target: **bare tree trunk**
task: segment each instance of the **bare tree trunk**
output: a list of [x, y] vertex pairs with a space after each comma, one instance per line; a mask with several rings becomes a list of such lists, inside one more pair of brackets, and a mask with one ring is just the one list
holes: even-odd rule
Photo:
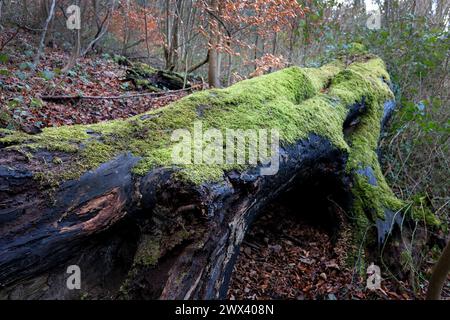
[[231, 84], [231, 75], [232, 71], [233, 57], [230, 53], [228, 56], [228, 62], [226, 78], [227, 80], [227, 86], [230, 86]]
[[[276, 55], [277, 43], [277, 33], [275, 33], [273, 38], [272, 47], [272, 55], [274, 56]], [[269, 69], [269, 73], [273, 71], [273, 69], [271, 66]]]
[[151, 58], [150, 57], [149, 39], [148, 34], [148, 25], [147, 8], [147, 0], [144, 0], [144, 14], [145, 32], [145, 38], [147, 54], [147, 59]]
[[164, 50], [164, 56], [166, 64], [166, 69], [168, 69], [170, 58], [170, 54], [171, 50], [170, 45], [171, 45], [170, 41], [171, 37], [170, 30], [171, 32], [170, 23], [170, 0], [165, 0], [164, 8], [165, 18], [164, 30], [163, 35], [165, 35]]
[[[209, 61], [208, 80], [210, 87], [219, 87], [221, 86], [219, 78], [220, 71], [218, 65], [218, 53], [219, 27], [218, 22], [213, 18], [211, 18], [210, 23], [210, 36], [209, 51], [210, 49], [209, 57]], [[219, 4], [218, 0], [211, 0], [210, 4], [212, 12], [218, 12], [218, 4]]]
[[[76, 62], [80, 55], [81, 49], [81, 29], [77, 27], [75, 34], [75, 41], [74, 47], [72, 51], [71, 57], [69, 58], [68, 62], [64, 68], [62, 70], [63, 74], [73, 68], [76, 63]], [[80, 0], [77, 0], [76, 3], [77, 6], [80, 6]]]
[[184, 3], [183, 10], [184, 14], [181, 22], [182, 28], [181, 34], [182, 38], [182, 42], [180, 46], [180, 52], [182, 57], [180, 61], [185, 61], [186, 64], [189, 64], [188, 57], [192, 57], [192, 53], [187, 51], [189, 51], [188, 43], [190, 39], [190, 35], [192, 34], [193, 27], [195, 20], [195, 8], [193, 8], [192, 0], [186, 0], [185, 5]]
[[64, 73], [68, 71], [74, 67], [78, 58], [79, 58], [81, 50], [81, 31], [82, 30], [78, 29], [76, 31], [75, 41], [75, 45], [71, 56], [67, 64], [62, 70], [63, 74]]
[[175, 69], [177, 65], [179, 57], [179, 27], [181, 18], [181, 14], [183, 2], [183, 0], [177, 0], [175, 10], [176, 10], [174, 19], [172, 37], [172, 44], [171, 46], [172, 50], [171, 55], [172, 59], [171, 63], [170, 68], [171, 71]]
[[166, 64], [166, 69], [171, 71], [176, 69], [179, 58], [179, 35], [180, 23], [183, 5], [183, 0], [176, 0], [176, 4], [174, 9], [173, 18], [172, 24], [170, 24], [170, 3], [168, 0], [166, 3], [166, 17], [167, 21], [166, 26], [166, 38], [167, 40], [165, 56]]
[[26, 24], [28, 16], [28, 5], [27, 0], [23, 0], [22, 5], [23, 3], [22, 8], [22, 18], [24, 22], [24, 24]]
[[130, 5], [130, 1], [128, 0], [126, 0], [125, 10], [124, 14], [125, 22], [124, 31], [123, 29], [124, 35], [123, 43], [122, 54], [123, 56], [127, 56], [127, 52], [129, 39], [130, 34], [129, 25], [129, 19]]
[[[256, 61], [257, 57], [258, 59], [258, 50], [259, 40], [259, 36], [257, 33], [256, 35], [254, 47], [254, 61]], [[257, 65], [255, 62], [254, 69], [256, 71], [257, 69]]]
[[444, 249], [442, 254], [434, 269], [432, 276], [430, 280], [427, 295], [427, 300], [439, 300], [440, 298], [443, 286], [450, 272], [450, 241]]
[[0, 0], [0, 30], [4, 29], [3, 28], [3, 27], [1, 23], [2, 16], [2, 12], [3, 0]]
[[45, 40], [50, 22], [53, 18], [55, 12], [56, 0], [52, 0], [52, 1], [49, 13], [43, 29], [38, 49], [36, 56], [34, 60], [34, 68], [38, 68], [37, 67], [40, 61], [41, 56], [45, 46]]
[[95, 22], [98, 29], [102, 28], [101, 27], [101, 20], [99, 18], [98, 14], [99, 10], [98, 9], [98, 5], [97, 0], [93, 0], [91, 1], [92, 7], [92, 9], [95, 15]]

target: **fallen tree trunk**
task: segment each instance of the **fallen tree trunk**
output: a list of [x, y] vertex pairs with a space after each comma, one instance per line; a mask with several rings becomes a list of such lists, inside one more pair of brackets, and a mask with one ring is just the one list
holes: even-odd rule
[[128, 62], [132, 65], [127, 68], [125, 81], [130, 81], [137, 90], [148, 90], [157, 92], [163, 90], [178, 90], [192, 87], [190, 83], [184, 79], [184, 77], [177, 73], [172, 71], [160, 70], [155, 69], [144, 63], [132, 63]]
[[[316, 69], [289, 68], [269, 75], [245, 81], [223, 90], [213, 90], [196, 93], [167, 107], [125, 120], [92, 125], [45, 129], [41, 134], [32, 136], [2, 130], [0, 168], [0, 297], [27, 299], [47, 298], [212, 299], [225, 298], [232, 269], [245, 233], [252, 221], [266, 204], [283, 193], [302, 183], [332, 183], [338, 204], [349, 213], [355, 243], [365, 243], [368, 228], [377, 226], [379, 240], [383, 241], [400, 213], [406, 214], [405, 205], [392, 194], [381, 173], [376, 152], [382, 124], [393, 109], [393, 97], [389, 87], [389, 79], [381, 59], [366, 54], [355, 57], [355, 62], [346, 67], [338, 62]], [[175, 144], [172, 134], [177, 129], [186, 129], [195, 135], [195, 124], [200, 121], [205, 128], [255, 130], [273, 127], [280, 132], [279, 169], [271, 175], [261, 174], [268, 164], [174, 164], [172, 157]], [[81, 269], [81, 290], [69, 290], [66, 286], [66, 268], [77, 264]]]

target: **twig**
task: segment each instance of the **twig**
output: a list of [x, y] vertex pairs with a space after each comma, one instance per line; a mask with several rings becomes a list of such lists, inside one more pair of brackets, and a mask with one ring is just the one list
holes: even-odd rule
[[6, 40], [3, 44], [3, 41], [0, 45], [0, 51], [1, 51], [5, 48], [7, 44], [13, 40], [19, 33], [22, 28], [20, 27], [18, 27], [16, 31], [7, 39]]
[[54, 16], [56, 4], [56, 0], [53, 0], [51, 4], [50, 11], [44, 25], [44, 27], [39, 44], [36, 55], [34, 59], [34, 68], [32, 69], [36, 69], [39, 64], [41, 56], [45, 48], [45, 40], [48, 30], [50, 23]]
[[300, 240], [292, 236], [291, 236], [285, 232], [283, 232], [283, 237], [284, 237], [291, 241], [295, 244], [298, 244], [296, 245], [303, 247], [305, 243]]
[[249, 242], [244, 240], [242, 243], [243, 244], [253, 248], [256, 250], [260, 250], [260, 246], [257, 244]]
[[194, 86], [192, 87], [183, 89], [175, 90], [171, 90], [162, 92], [158, 92], [144, 93], [131, 95], [109, 96], [95, 96], [73, 95], [67, 95], [45, 96], [39, 96], [44, 101], [52, 101], [71, 100], [75, 101], [80, 100], [117, 100], [124, 99], [141, 97], [148, 96], [158, 96], [169, 95], [173, 94], [193, 90], [199, 86]]
[[195, 65], [188, 68], [186, 74], [191, 73], [196, 70], [203, 66], [204, 65], [209, 62], [210, 56], [210, 52], [209, 49], [206, 58], [202, 61]]

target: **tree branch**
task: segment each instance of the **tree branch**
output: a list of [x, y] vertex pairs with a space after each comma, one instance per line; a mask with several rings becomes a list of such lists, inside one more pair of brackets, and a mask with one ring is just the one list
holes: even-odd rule
[[210, 55], [210, 51], [208, 49], [208, 52], [206, 58], [202, 61], [195, 65], [187, 69], [187, 73], [191, 73], [198, 69], [204, 65], [209, 62]]
[[118, 100], [131, 98], [135, 98], [149, 96], [160, 96], [176, 94], [177, 93], [189, 91], [201, 87], [198, 85], [189, 88], [159, 92], [155, 92], [145, 93], [130, 95], [108, 96], [95, 96], [73, 95], [68, 95], [42, 96], [39, 97], [44, 101], [53, 102], [58, 102], [66, 100], [76, 101], [83, 100]]

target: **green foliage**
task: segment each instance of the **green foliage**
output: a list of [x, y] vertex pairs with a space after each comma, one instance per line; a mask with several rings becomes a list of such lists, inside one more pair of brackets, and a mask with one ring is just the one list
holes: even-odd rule
[[10, 74], [9, 70], [5, 69], [0, 69], [0, 75], [5, 76], [9, 76]]
[[34, 68], [34, 64], [31, 62], [24, 62], [19, 64], [19, 69], [22, 70], [33, 70]]
[[43, 99], [37, 98], [32, 98], [30, 102], [30, 106], [33, 108], [41, 108], [44, 104], [45, 103], [41, 100]]
[[9, 56], [7, 54], [1, 53], [0, 54], [0, 63], [2, 64], [6, 64], [9, 60]]
[[439, 98], [433, 98], [430, 100], [424, 100], [417, 103], [404, 99], [402, 103], [403, 108], [399, 111], [402, 121], [394, 123], [391, 129], [395, 131], [399, 131], [405, 128], [405, 124], [409, 122], [413, 122], [417, 124], [423, 132], [428, 133], [435, 132], [441, 134], [442, 142], [445, 143], [446, 137], [450, 132], [450, 121], [449, 119], [442, 121], [442, 119], [437, 119], [433, 116], [439, 111], [439, 109], [447, 107], [443, 103]]
[[7, 105], [10, 110], [11, 110], [18, 107], [24, 103], [22, 95], [12, 99], [8, 101]]
[[27, 79], [28, 75], [25, 73], [21, 71], [16, 71], [14, 74], [18, 79], [23, 80]]
[[55, 73], [51, 71], [47, 70], [45, 70], [38, 73], [38, 75], [42, 78], [48, 81], [52, 80], [55, 76]]

